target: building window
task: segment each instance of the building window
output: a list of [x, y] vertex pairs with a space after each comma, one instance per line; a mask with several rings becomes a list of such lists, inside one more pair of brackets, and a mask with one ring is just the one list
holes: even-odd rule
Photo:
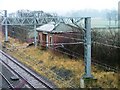
[[52, 36], [50, 36], [50, 46], [52, 46]]

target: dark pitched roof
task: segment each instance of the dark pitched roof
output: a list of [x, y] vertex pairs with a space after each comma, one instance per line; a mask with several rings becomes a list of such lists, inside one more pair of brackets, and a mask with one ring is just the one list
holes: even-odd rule
[[78, 28], [74, 25], [66, 24], [62, 22], [58, 24], [52, 23], [44, 24], [44, 25], [37, 28], [36, 27], [37, 31], [45, 32], [54, 33], [70, 32], [79, 32], [79, 28]]

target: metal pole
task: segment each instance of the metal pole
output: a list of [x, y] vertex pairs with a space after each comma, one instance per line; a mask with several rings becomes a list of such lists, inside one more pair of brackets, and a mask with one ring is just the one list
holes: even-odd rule
[[8, 40], [8, 32], [7, 19], [7, 10], [5, 10], [5, 42], [9, 41]]
[[36, 25], [36, 15], [34, 13], [34, 42], [35, 48], [37, 45], [37, 38]]
[[[118, 3], [118, 46], [120, 46], [120, 0]], [[120, 55], [119, 51], [120, 53], [119, 49], [117, 49], [118, 55], [117, 59], [119, 57]], [[120, 88], [120, 81], [118, 84], [118, 88]], [[118, 70], [117, 69], [117, 71], [118, 71]], [[119, 80], [120, 80], [120, 79], [119, 78]]]
[[84, 34], [84, 38], [85, 42], [84, 43], [84, 54], [85, 68], [85, 73], [83, 77], [84, 78], [92, 78], [93, 76], [91, 74], [91, 19], [92, 18], [89, 17], [85, 18], [85, 29], [86, 29]]
[[35, 48], [37, 45], [37, 39], [36, 28], [36, 22], [34, 25], [34, 40]]
[[[118, 3], [118, 46], [120, 46], [120, 0]], [[119, 55], [118, 54], [118, 56], [119, 56]]]
[[46, 39], [47, 43], [47, 49], [48, 47], [48, 43], [49, 43], [48, 39], [49, 39], [48, 33], [47, 32], [46, 37], [47, 41]]

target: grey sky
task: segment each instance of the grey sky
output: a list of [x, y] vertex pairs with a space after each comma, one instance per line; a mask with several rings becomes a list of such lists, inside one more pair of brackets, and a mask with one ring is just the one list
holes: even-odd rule
[[23, 9], [36, 10], [41, 10], [49, 12], [56, 12], [60, 14], [63, 13], [75, 10], [88, 9], [95, 9], [99, 10], [106, 9], [117, 9], [118, 5], [118, 1], [120, 0], [0, 0], [0, 9], [3, 10], [7, 9], [10, 12], [15, 11], [19, 9]]

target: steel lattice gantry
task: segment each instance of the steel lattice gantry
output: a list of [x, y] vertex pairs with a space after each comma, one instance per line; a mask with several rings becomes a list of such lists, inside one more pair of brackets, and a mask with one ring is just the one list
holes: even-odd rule
[[79, 17], [35, 17], [37, 16], [29, 17], [7, 17], [7, 10], [5, 10], [4, 15], [1, 22], [2, 23], [0, 24], [5, 26], [5, 41], [8, 41], [8, 33], [7, 26], [10, 25], [34, 25], [34, 30], [35, 42], [34, 40], [35, 45], [37, 45], [36, 42], [37, 44], [36, 36], [37, 38], [36, 26], [39, 25], [40, 25], [53, 21], [57, 23], [58, 22], [72, 22], [76, 23], [80, 21], [82, 19], [84, 19], [84, 28], [83, 26], [84, 30], [84, 53], [85, 69], [85, 74], [82, 76], [85, 78], [92, 78], [91, 71], [91, 18], [89, 17], [81, 17], [83, 18]]

